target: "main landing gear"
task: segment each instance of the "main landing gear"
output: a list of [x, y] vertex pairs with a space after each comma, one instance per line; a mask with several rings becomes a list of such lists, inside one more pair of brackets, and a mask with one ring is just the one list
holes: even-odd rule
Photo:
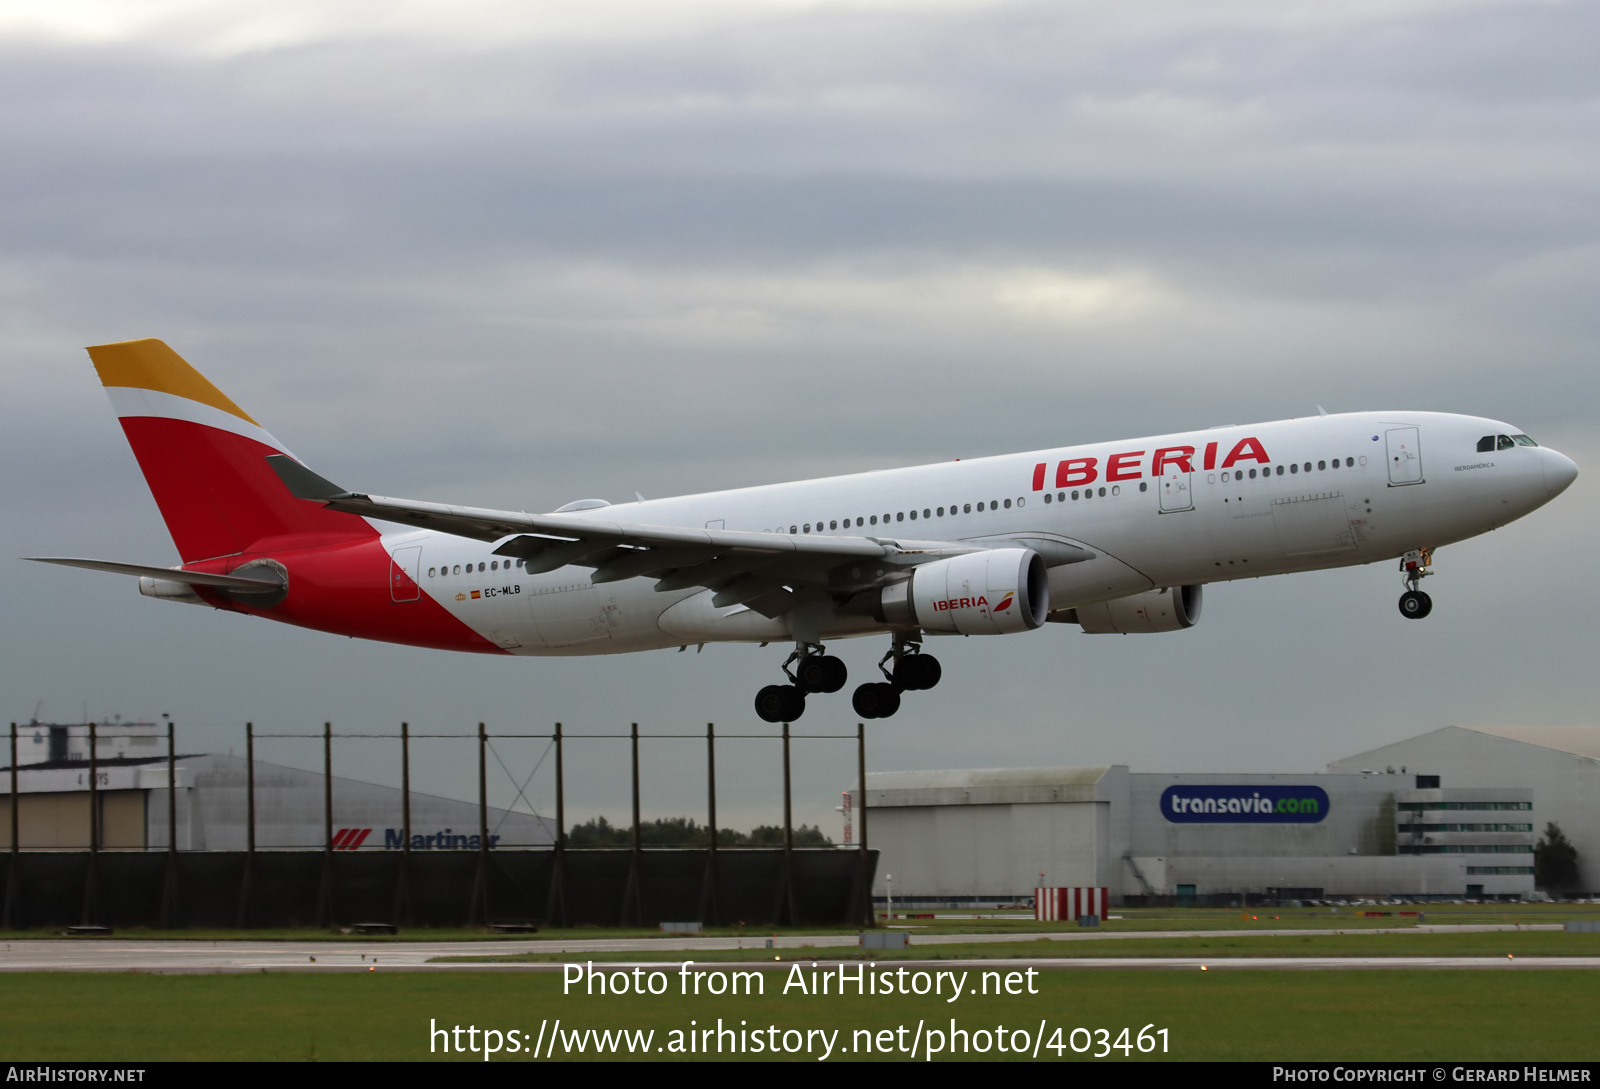
[[824, 654], [825, 648], [819, 644], [799, 644], [782, 668], [792, 683], [787, 685], [769, 685], [759, 690], [754, 703], [757, 715], [764, 721], [772, 723], [795, 721], [804, 714], [806, 695], [810, 693], [833, 693], [843, 688], [848, 678], [848, 671], [842, 659]]
[[[942, 669], [937, 659], [921, 652], [920, 643], [910, 636], [896, 635], [892, 647], [878, 665], [887, 682], [866, 683], [857, 688], [852, 699], [852, 707], [861, 718], [888, 718], [899, 710], [902, 691], [932, 689], [942, 677]], [[884, 665], [893, 659], [892, 671]]]
[[1432, 601], [1429, 595], [1417, 588], [1421, 579], [1431, 574], [1431, 549], [1422, 549], [1406, 553], [1399, 562], [1407, 589], [1400, 597], [1398, 607], [1401, 615], [1409, 619], [1421, 619], [1428, 616], [1432, 608]]

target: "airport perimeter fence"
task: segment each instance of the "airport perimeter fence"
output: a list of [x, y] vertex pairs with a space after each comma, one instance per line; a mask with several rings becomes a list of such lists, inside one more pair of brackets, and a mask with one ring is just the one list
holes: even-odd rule
[[[98, 728], [87, 723], [87, 850], [40, 850], [21, 843], [16, 724], [10, 730], [9, 852], [2, 858], [4, 895], [0, 926], [10, 929], [58, 925], [241, 928], [350, 925], [536, 927], [540, 925], [652, 926], [662, 922], [699, 922], [705, 925], [875, 925], [870, 892], [878, 857], [867, 842], [865, 725], [852, 734], [794, 734], [785, 723], [780, 734], [725, 734], [720, 739], [770, 739], [782, 742], [783, 843], [772, 848], [718, 844], [715, 727], [709, 723], [705, 734], [641, 734], [635, 722], [627, 734], [569, 734], [559, 722], [549, 734], [491, 734], [478, 723], [478, 834], [454, 849], [412, 850], [410, 743], [419, 738], [463, 738], [460, 734], [413, 734], [405, 723], [398, 735], [336, 734], [327, 722], [319, 734], [260, 734], [246, 724], [246, 843], [244, 851], [182, 851], [178, 850], [176, 727], [166, 723], [166, 843], [163, 850], [118, 850], [104, 844]], [[344, 851], [334, 824], [333, 742], [341, 738], [396, 740], [402, 748], [401, 832], [398, 850]], [[320, 849], [279, 849], [257, 844], [255, 741], [268, 738], [319, 738], [323, 744], [323, 840]], [[565, 803], [565, 746], [577, 739], [628, 739], [632, 747], [632, 844], [615, 848], [572, 848], [567, 842]], [[488, 759], [495, 738], [548, 739], [555, 755], [556, 831], [553, 842], [536, 848], [492, 848], [488, 827]], [[703, 847], [646, 847], [641, 839], [639, 740], [705, 740], [707, 764], [707, 846]], [[854, 738], [857, 750], [858, 833], [850, 850], [796, 847], [792, 820], [791, 741]], [[526, 802], [521, 786], [502, 759], [501, 766]]]

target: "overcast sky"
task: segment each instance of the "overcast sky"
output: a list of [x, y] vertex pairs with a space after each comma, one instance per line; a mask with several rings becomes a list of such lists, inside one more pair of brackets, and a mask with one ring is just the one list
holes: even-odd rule
[[[1316, 771], [1328, 761], [1450, 723], [1593, 723], [1597, 692], [1600, 273], [1600, 9], [1588, 4], [1492, 2], [921, 2], [260, 3], [0, 0], [0, 556], [84, 555], [166, 565], [178, 560], [82, 346], [161, 336], [322, 474], [360, 491], [539, 510], [584, 497], [657, 496], [1331, 410], [1428, 408], [1501, 417], [1578, 460], [1585, 475], [1551, 506], [1488, 537], [1440, 550], [1429, 620], [1403, 621], [1390, 564], [1210, 587], [1198, 628], [1160, 636], [1086, 636], [1071, 626], [944, 647], [945, 683], [869, 730], [876, 769], [1119, 762], [1143, 771]], [[769, 733], [749, 705], [788, 651], [740, 646], [591, 659], [493, 659], [364, 643], [140, 597], [132, 580], [7, 561], [3, 593], [3, 714], [17, 720], [172, 714], [191, 750], [242, 748], [242, 729], [471, 729], [704, 730]], [[776, 747], [751, 741], [718, 760], [728, 823], [775, 820]], [[700, 746], [647, 745], [646, 815], [702, 814]], [[570, 812], [627, 815], [625, 748], [595, 741], [571, 754]], [[854, 774], [849, 746], [810, 741], [798, 758], [797, 815], [837, 834], [836, 793]], [[472, 791], [472, 746], [426, 754], [418, 789]], [[394, 747], [365, 741], [340, 748], [341, 773], [394, 780]], [[854, 730], [847, 694], [812, 699], [807, 732]], [[859, 680], [887, 641], [837, 644]], [[521, 779], [542, 746], [505, 744], [506, 762]], [[261, 755], [304, 764], [316, 749], [277, 741]]]

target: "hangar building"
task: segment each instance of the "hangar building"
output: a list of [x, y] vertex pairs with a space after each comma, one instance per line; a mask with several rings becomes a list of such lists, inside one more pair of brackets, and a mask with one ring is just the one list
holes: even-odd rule
[[[38, 725], [19, 731], [18, 773], [18, 837], [23, 850], [87, 849], [91, 836], [88, 746], [81, 727]], [[168, 770], [161, 727], [152, 722], [101, 725], [97, 749], [99, 843], [105, 849], [165, 849], [169, 841]], [[247, 845], [247, 760], [225, 754], [179, 755], [175, 764], [177, 849], [185, 851], [243, 851]], [[257, 760], [255, 764], [256, 843], [258, 848], [320, 849], [325, 843], [323, 774]], [[331, 785], [335, 849], [367, 851], [400, 850], [404, 831], [402, 793], [398, 788], [335, 776]], [[411, 850], [478, 849], [478, 804], [411, 791], [410, 802]], [[555, 842], [555, 821], [532, 813], [489, 807], [490, 847], [541, 847]], [[0, 794], [0, 849], [11, 847], [10, 796]], [[0, 771], [0, 791], [9, 791], [10, 768]]]
[[1116, 902], [1236, 903], [1254, 900], [1523, 898], [1534, 895], [1533, 850], [1547, 820], [1558, 821], [1578, 847], [1585, 888], [1600, 888], [1600, 758], [1600, 728], [1469, 728], [1452, 727], [1332, 764], [1324, 774], [1224, 774], [1134, 773], [1125, 765], [872, 773], [867, 780], [870, 844], [882, 852], [874, 894], [911, 902], [967, 904], [1021, 901], [1037, 886], [1106, 886]]

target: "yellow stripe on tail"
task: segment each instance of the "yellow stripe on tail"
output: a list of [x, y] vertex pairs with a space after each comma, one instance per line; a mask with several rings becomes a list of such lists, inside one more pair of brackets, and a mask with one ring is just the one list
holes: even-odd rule
[[104, 386], [143, 389], [169, 394], [212, 406], [253, 424], [254, 420], [161, 340], [152, 338], [88, 347], [88, 351]]

